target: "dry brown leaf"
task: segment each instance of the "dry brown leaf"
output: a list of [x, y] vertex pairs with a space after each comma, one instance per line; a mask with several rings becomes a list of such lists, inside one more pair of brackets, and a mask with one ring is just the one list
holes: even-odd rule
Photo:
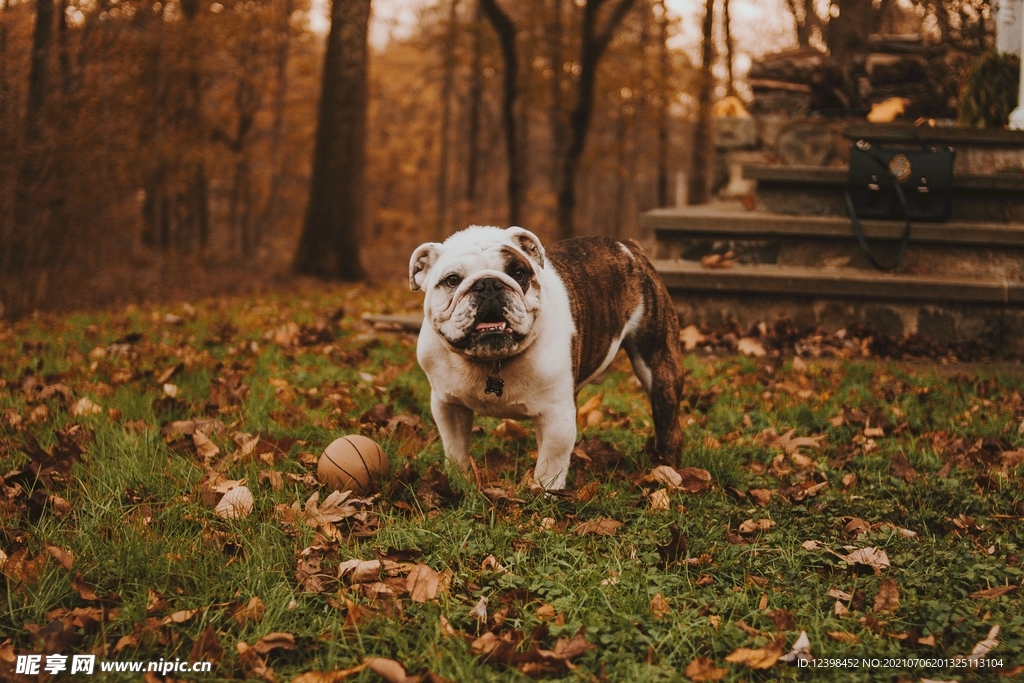
[[869, 522], [860, 518], [854, 517], [843, 527], [843, 535], [850, 540], [854, 540], [860, 536], [870, 531], [871, 526]]
[[806, 550], [811, 551], [815, 551], [820, 549], [823, 547], [822, 543], [816, 540], [810, 540], [802, 542], [801, 546]]
[[773, 520], [767, 519], [748, 519], [741, 523], [738, 528], [738, 532], [745, 535], [752, 534], [761, 531], [768, 531], [774, 528], [776, 524]]
[[1015, 585], [1007, 585], [1005, 586], [998, 586], [987, 589], [976, 591], [970, 594], [970, 597], [976, 599], [996, 599], [1016, 590], [1019, 588]]
[[666, 465], [661, 465], [652, 469], [648, 477], [652, 480], [663, 484], [670, 489], [678, 489], [682, 487], [683, 480], [681, 475], [678, 471], [671, 467]]
[[182, 624], [188, 622], [198, 614], [201, 610], [179, 610], [161, 620], [161, 625], [174, 624]]
[[694, 493], [706, 490], [711, 487], [711, 473], [704, 469], [691, 467], [688, 467], [678, 470], [682, 480], [679, 488], [684, 491]]
[[577, 423], [582, 425], [587, 423], [590, 415], [599, 409], [603, 400], [605, 392], [602, 390], [592, 397], [577, 410]]
[[94, 592], [92, 588], [87, 585], [84, 580], [81, 572], [78, 572], [72, 577], [71, 582], [72, 586], [79, 594], [82, 599], [88, 601], [94, 601], [99, 600], [99, 596]]
[[772, 496], [772, 491], [764, 489], [755, 488], [747, 491], [747, 493], [759, 506], [764, 507], [770, 503]]
[[79, 417], [98, 413], [102, 412], [102, 407], [98, 405], [86, 397], [82, 397], [71, 406], [70, 413], [72, 416]]
[[780, 448], [790, 454], [799, 452], [799, 449], [805, 447], [820, 449], [825, 435], [801, 437], [794, 437], [795, 429], [791, 429], [783, 435], [778, 435], [774, 429], [769, 428], [763, 431], [757, 438], [763, 443], [768, 446]]
[[730, 670], [727, 668], [717, 668], [713, 660], [706, 658], [698, 657], [690, 662], [687, 666], [684, 672], [685, 676], [696, 683], [720, 680], [729, 674]]
[[253, 596], [246, 605], [238, 607], [232, 615], [241, 628], [244, 628], [248, 623], [252, 622], [257, 623], [261, 622], [266, 611], [266, 606], [258, 596]]
[[725, 658], [727, 662], [742, 664], [753, 669], [767, 669], [772, 667], [778, 661], [782, 654], [782, 646], [780, 641], [777, 641], [763, 648], [754, 649], [744, 648], [738, 648]]
[[206, 460], [211, 460], [219, 454], [220, 450], [205, 433], [197, 429], [193, 432], [192, 437], [197, 453], [200, 457]]
[[759, 341], [750, 337], [742, 337], [737, 342], [737, 349], [742, 355], [761, 358], [767, 355], [764, 345]]
[[469, 612], [469, 616], [475, 619], [480, 626], [486, 625], [488, 618], [488, 599], [485, 597], [481, 597], [474, 607]]
[[683, 344], [686, 351], [690, 352], [696, 349], [698, 345], [705, 340], [705, 336], [701, 333], [697, 327], [691, 324], [681, 330], [679, 334], [679, 339]]
[[415, 566], [407, 577], [406, 584], [406, 589], [409, 593], [411, 599], [415, 602], [423, 603], [434, 599], [438, 593], [439, 575], [437, 572], [425, 564], [421, 563]]
[[671, 507], [671, 502], [668, 490], [664, 489], [659, 489], [652, 492], [649, 498], [650, 502], [650, 507], [652, 511], [669, 511]]
[[986, 657], [988, 653], [999, 645], [998, 636], [1000, 632], [1000, 625], [991, 626], [986, 638], [976, 644], [967, 658], [968, 661], [976, 663], [980, 659]]
[[223, 655], [223, 649], [218, 640], [217, 633], [212, 624], [208, 624], [207, 626], [194, 643], [189, 655], [190, 661], [204, 661], [219, 662]]
[[827, 636], [833, 640], [849, 644], [860, 644], [860, 638], [856, 635], [840, 631], [827, 631]]
[[898, 586], [894, 580], [890, 578], [885, 578], [880, 581], [879, 590], [874, 599], [873, 610], [876, 613], [896, 612], [900, 604], [900, 596]]
[[276, 683], [276, 679], [272, 668], [267, 666], [264, 660], [255, 649], [243, 641], [239, 641], [236, 645], [236, 650], [239, 656], [239, 661], [252, 675], [269, 683]]
[[573, 527], [573, 531], [578, 535], [594, 534], [597, 535], [615, 535], [623, 523], [614, 519], [603, 517], [599, 517], [585, 522], [578, 523]]
[[284, 632], [272, 632], [263, 637], [252, 646], [260, 655], [266, 655], [275, 649], [291, 650], [295, 650], [295, 639], [293, 634]]
[[660, 619], [666, 616], [672, 612], [672, 608], [660, 593], [657, 593], [651, 600], [650, 609], [655, 618]]
[[389, 683], [412, 683], [413, 680], [418, 681], [420, 677], [409, 677], [406, 672], [405, 668], [397, 661], [385, 658], [377, 657], [364, 657], [364, 661], [372, 671]]
[[57, 546], [46, 543], [45, 547], [48, 553], [52, 556], [66, 569], [70, 571], [73, 567], [74, 563], [74, 557], [71, 552]]
[[849, 546], [844, 547], [851, 552], [845, 556], [835, 553], [840, 559], [848, 564], [859, 564], [871, 567], [877, 575], [883, 571], [891, 566], [886, 552], [875, 547], [861, 548], [853, 548]]
[[253, 510], [254, 500], [251, 491], [245, 486], [241, 485], [233, 488], [223, 495], [215, 509], [215, 514], [222, 519], [243, 518], [249, 516]]

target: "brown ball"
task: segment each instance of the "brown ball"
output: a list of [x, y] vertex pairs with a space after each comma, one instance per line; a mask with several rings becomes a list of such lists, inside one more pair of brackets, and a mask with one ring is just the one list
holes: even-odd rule
[[351, 435], [336, 439], [326, 447], [318, 463], [317, 476], [321, 483], [338, 490], [351, 490], [359, 494], [369, 493], [379, 488], [380, 480], [389, 473], [389, 464], [385, 453], [373, 440], [361, 435]]

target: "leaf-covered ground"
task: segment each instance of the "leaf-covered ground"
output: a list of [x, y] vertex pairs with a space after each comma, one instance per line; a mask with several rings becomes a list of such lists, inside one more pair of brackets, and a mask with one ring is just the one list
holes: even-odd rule
[[[646, 400], [624, 361], [580, 395], [580, 439], [566, 496], [545, 496], [531, 489], [530, 468], [537, 451], [529, 425], [479, 418], [473, 448], [479, 468], [468, 479], [446, 467], [429, 413], [427, 381], [414, 361], [414, 335], [373, 328], [362, 313], [414, 313], [419, 301], [398, 290], [335, 288], [299, 295], [33, 319], [0, 330], [0, 677], [13, 679], [18, 654], [92, 654], [102, 661], [199, 660], [214, 662], [212, 674], [180, 675], [185, 680], [370, 681], [507, 681], [541, 677], [594, 681], [757, 680], [992, 680], [1024, 673], [1024, 601], [1020, 591], [1024, 545], [1024, 411], [1019, 366], [943, 368], [873, 359], [871, 339], [837, 336], [789, 340], [800, 356], [779, 352], [778, 329], [765, 328], [730, 344], [749, 355], [720, 354], [698, 330], [688, 329], [686, 400], [680, 411], [687, 441], [679, 469], [653, 466], [646, 449], [651, 430]], [[315, 479], [317, 457], [333, 438], [358, 432], [374, 438], [389, 454], [391, 473], [378, 495], [334, 494]], [[218, 503], [242, 487], [252, 493], [252, 509]], [[971, 654], [1001, 666], [972, 666]]]

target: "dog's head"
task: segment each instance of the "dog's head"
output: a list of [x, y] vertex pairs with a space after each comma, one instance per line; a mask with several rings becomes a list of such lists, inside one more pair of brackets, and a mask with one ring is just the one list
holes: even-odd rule
[[505, 230], [492, 227], [473, 226], [451, 236], [443, 243], [426, 243], [416, 249], [410, 260], [410, 286], [413, 291], [423, 290], [425, 294], [424, 319], [454, 351], [479, 360], [499, 360], [521, 353], [533, 340], [532, 330], [540, 308], [541, 286], [539, 275], [546, 263], [543, 247], [536, 235], [522, 228], [512, 227]]

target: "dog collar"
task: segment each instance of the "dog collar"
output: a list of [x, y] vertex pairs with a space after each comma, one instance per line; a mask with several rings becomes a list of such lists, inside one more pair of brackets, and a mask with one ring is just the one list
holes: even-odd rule
[[494, 363], [494, 374], [486, 376], [485, 389], [485, 394], [494, 393], [496, 397], [501, 397], [503, 394], [504, 380], [500, 378], [501, 361], [499, 360]]

